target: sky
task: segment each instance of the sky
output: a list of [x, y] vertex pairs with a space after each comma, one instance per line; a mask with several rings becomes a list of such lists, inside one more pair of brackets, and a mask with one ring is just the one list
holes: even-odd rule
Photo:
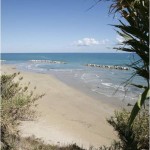
[[109, 8], [110, 4], [109, 2], [102, 2], [98, 4], [91, 9], [88, 9], [94, 4], [94, 0], [1, 0], [1, 16], [2, 52], [5, 53], [24, 53], [29, 52], [34, 53], [38, 52], [42, 53], [47, 52], [51, 52], [55, 53], [60, 52], [102, 52], [106, 53], [109, 52], [116, 52], [116, 50], [113, 50], [114, 45], [123, 40], [117, 36], [116, 32], [113, 27], [108, 24], [115, 24], [117, 21], [117, 19], [113, 19], [113, 15], [108, 15]]

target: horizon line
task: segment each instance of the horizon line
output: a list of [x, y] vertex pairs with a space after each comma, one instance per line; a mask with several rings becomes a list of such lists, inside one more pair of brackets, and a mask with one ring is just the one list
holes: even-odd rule
[[[81, 53], [81, 54], [84, 54], [84, 53], [131, 53], [131, 52], [1, 52], [1, 54], [27, 54], [27, 53], [30, 54], [31, 53], [31, 54], [35, 54], [35, 53], [42, 54], [42, 53], [47, 53], [48, 54], [49, 53], [49, 54], [63, 54], [63, 53]], [[133, 53], [133, 52], [132, 53]]]

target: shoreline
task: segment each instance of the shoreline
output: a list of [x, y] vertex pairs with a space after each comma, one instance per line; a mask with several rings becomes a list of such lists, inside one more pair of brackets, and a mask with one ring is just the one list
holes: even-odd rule
[[38, 138], [42, 138], [45, 142], [53, 144], [70, 144], [75, 143], [80, 146], [86, 147], [86, 148], [92, 145], [95, 147], [98, 147], [102, 145], [110, 145], [114, 139], [118, 139], [116, 134], [112, 127], [107, 123], [106, 119], [110, 117], [110, 116], [114, 114], [115, 107], [112, 106], [100, 100], [97, 100], [82, 92], [75, 89], [70, 86], [65, 84], [52, 76], [53, 75], [28, 72], [18, 70], [12, 65], [1, 65], [2, 73], [6, 72], [7, 73], [21, 72], [21, 76], [23, 76], [23, 83], [31, 82], [31, 86], [36, 86], [37, 88], [36, 92], [39, 94], [45, 93], [46, 94], [43, 98], [38, 101], [38, 105], [37, 110], [38, 114], [38, 119], [35, 121], [24, 121], [20, 127], [21, 133], [22, 131], [22, 136], [30, 136], [33, 134]]
[[[104, 94], [96, 92], [91, 91], [93, 90], [86, 89], [88, 88], [79, 81], [80, 80], [75, 80], [72, 78], [67, 78], [66, 79], [65, 74], [61, 74], [62, 77], [60, 79], [60, 75], [58, 75], [53, 72], [40, 72], [33, 70], [27, 70], [19, 68], [18, 68], [13, 64], [2, 64], [2, 66], [9, 66], [15, 69], [19, 72], [31, 73], [40, 74], [48, 75], [68, 86], [83, 93], [92, 98], [98, 101], [102, 101], [100, 102], [105, 103], [116, 109], [120, 109], [127, 108], [128, 110], [127, 106], [129, 102], [124, 100], [124, 98], [122, 98], [122, 100], [117, 97], [114, 97], [114, 95], [110, 96], [108, 96]], [[114, 92], [115, 94], [115, 91]]]
[[[106, 103], [106, 104], [111, 106], [112, 107], [116, 109], [120, 109], [128, 107], [127, 106], [128, 102], [124, 101], [125, 100], [121, 100], [117, 97], [113, 97], [107, 96], [105, 94], [94, 92], [93, 91], [86, 88], [85, 85], [82, 85], [81, 82], [80, 82], [76, 80], [72, 81], [74, 82], [71, 81], [71, 82], [63, 78], [64, 76], [64, 74], [62, 78], [55, 76], [55, 74], [50, 73], [49, 75], [53, 77], [63, 83], [67, 85], [68, 86], [72, 87], [72, 88], [81, 92], [94, 99], [97, 101], [101, 101], [102, 103]], [[73, 80], [72, 78], [71, 80]]]

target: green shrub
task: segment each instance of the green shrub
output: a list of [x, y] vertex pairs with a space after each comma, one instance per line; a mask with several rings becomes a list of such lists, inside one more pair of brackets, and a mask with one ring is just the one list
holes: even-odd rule
[[[29, 83], [28, 86], [24, 86], [24, 87], [20, 85], [23, 78], [21, 76], [19, 79], [19, 73], [17, 74], [15, 73], [11, 75], [2, 75], [1, 78], [1, 124], [1, 143], [2, 149], [8, 149], [6, 150], [13, 149], [18, 149], [16, 148], [17, 146], [20, 138], [19, 135], [18, 126], [21, 120], [27, 120], [32, 119], [35, 117], [35, 113], [34, 109], [31, 109], [31, 107], [35, 106], [35, 101], [42, 97], [44, 95], [34, 95], [32, 90], [29, 93], [28, 89]], [[16, 77], [17, 75], [17, 79]]]
[[148, 150], [149, 148], [149, 115], [147, 110], [142, 110], [141, 112], [136, 118], [131, 129], [130, 127], [129, 129], [128, 125], [128, 121], [130, 114], [130, 112], [129, 112], [124, 109], [125, 110], [123, 110], [119, 112], [115, 112], [115, 116], [110, 118], [108, 121], [114, 128], [117, 131], [121, 141], [120, 142], [120, 149], [127, 150], [142, 150], [140, 149]]

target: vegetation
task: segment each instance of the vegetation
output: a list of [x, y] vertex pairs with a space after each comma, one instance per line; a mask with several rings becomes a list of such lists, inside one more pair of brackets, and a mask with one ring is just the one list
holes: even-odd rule
[[32, 90], [30, 93], [28, 90], [28, 86], [20, 86], [20, 83], [23, 78], [18, 76], [18, 81], [14, 81], [16, 76], [20, 74], [18, 73], [17, 75], [16, 73], [12, 75], [2, 75], [1, 78], [1, 143], [2, 149], [8, 149], [6, 150], [13, 149], [18, 149], [16, 148], [19, 144], [20, 137], [19, 135], [18, 126], [20, 123], [20, 121], [26, 120], [30, 120], [34, 118], [35, 116], [35, 111], [31, 107], [35, 106], [35, 101], [42, 97], [44, 95], [34, 95]]
[[129, 128], [128, 130], [128, 119], [130, 115], [130, 112], [123, 110], [124, 111], [116, 112], [115, 111], [115, 116], [110, 118], [108, 121], [114, 128], [117, 131], [121, 141], [120, 142], [116, 142], [120, 149], [125, 150], [142, 150], [140, 149], [148, 150], [149, 148], [149, 117], [148, 111], [145, 110], [139, 113], [134, 122], [132, 128]]
[[21, 138], [20, 144], [20, 148], [23, 150], [84, 150], [75, 144], [68, 145], [66, 146], [62, 146], [54, 145], [46, 144], [42, 141], [41, 140], [36, 138], [34, 136], [26, 138]]
[[123, 37], [124, 41], [117, 47], [115, 49], [127, 52], [131, 52], [134, 53], [139, 56], [139, 60], [135, 60], [132, 64], [128, 65], [133, 68], [135, 71], [131, 78], [128, 80], [126, 84], [130, 84], [132, 78], [136, 76], [137, 75], [141, 77], [145, 80], [146, 80], [147, 84], [146, 86], [142, 85], [131, 84], [139, 88], [143, 88], [143, 92], [140, 96], [137, 102], [134, 106], [130, 116], [129, 119], [129, 125], [131, 126], [135, 118], [145, 102], [149, 98], [150, 94], [149, 87], [149, 1], [147, 0], [114, 0], [113, 3], [110, 8], [110, 13], [115, 13], [119, 12], [120, 16], [121, 14], [121, 19], [119, 19], [119, 25], [113, 25], [118, 29], [117, 32], [121, 37]]

